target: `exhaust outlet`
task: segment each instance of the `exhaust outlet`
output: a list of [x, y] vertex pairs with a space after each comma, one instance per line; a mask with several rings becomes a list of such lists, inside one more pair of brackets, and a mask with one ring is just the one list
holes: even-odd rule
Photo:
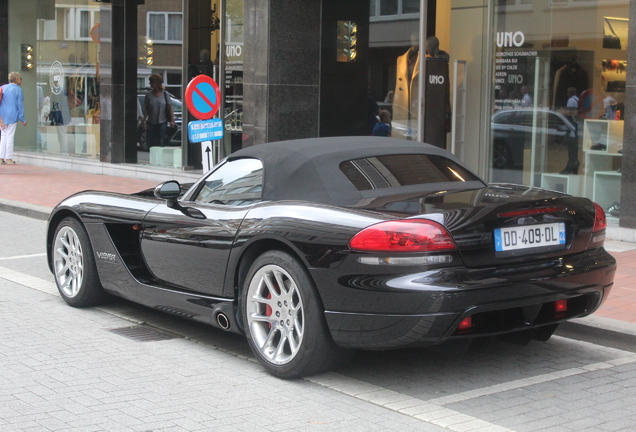
[[228, 317], [225, 313], [221, 312], [220, 312], [216, 314], [216, 321], [220, 328], [224, 330], [229, 330], [230, 328], [230, 321]]

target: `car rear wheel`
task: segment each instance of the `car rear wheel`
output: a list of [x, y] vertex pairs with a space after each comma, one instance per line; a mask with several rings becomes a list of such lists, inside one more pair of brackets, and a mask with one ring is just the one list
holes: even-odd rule
[[346, 357], [347, 352], [337, 347], [332, 340], [326, 325], [321, 304], [312, 281], [304, 267], [293, 257], [283, 251], [269, 251], [258, 257], [251, 267], [247, 275], [242, 300], [244, 327], [251, 349], [261, 364], [272, 374], [278, 377], [287, 379], [310, 375], [326, 371], [334, 367]]
[[76, 307], [83, 307], [92, 306], [100, 303], [105, 299], [106, 295], [99, 281], [92, 249], [87, 232], [80, 222], [73, 218], [69, 217], [61, 221], [56, 230], [52, 247], [52, 255], [55, 280], [59, 291], [63, 299], [70, 305]]
[[493, 167], [499, 169], [508, 168], [512, 166], [512, 153], [509, 146], [505, 142], [501, 141], [495, 141], [494, 145], [493, 154]]

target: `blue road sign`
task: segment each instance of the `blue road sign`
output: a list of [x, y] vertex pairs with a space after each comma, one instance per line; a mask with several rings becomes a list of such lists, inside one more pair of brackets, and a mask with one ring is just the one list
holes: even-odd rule
[[209, 120], [192, 121], [188, 123], [188, 136], [190, 141], [194, 143], [199, 142], [219, 140], [223, 138], [224, 132], [223, 123], [221, 119], [213, 119]]
[[204, 120], [211, 119], [217, 113], [220, 106], [220, 93], [218, 85], [212, 78], [206, 75], [198, 75], [190, 81], [186, 89], [185, 96], [186, 105], [190, 113], [199, 120]]

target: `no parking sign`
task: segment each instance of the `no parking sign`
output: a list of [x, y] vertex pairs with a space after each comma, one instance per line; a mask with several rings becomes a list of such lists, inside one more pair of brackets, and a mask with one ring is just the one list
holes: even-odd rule
[[217, 113], [220, 106], [220, 93], [218, 85], [213, 79], [206, 75], [198, 75], [190, 81], [186, 89], [185, 96], [186, 105], [190, 113], [196, 118], [200, 120], [206, 120], [210, 119]]
[[221, 119], [212, 119], [219, 109], [221, 100], [219, 88], [217, 83], [213, 79], [206, 75], [198, 75], [190, 81], [186, 89], [185, 96], [185, 100], [188, 111], [200, 121], [192, 121], [188, 123], [188, 134], [190, 142], [200, 142], [202, 146], [202, 163], [204, 172], [209, 171], [220, 156], [220, 145], [217, 145], [219, 153], [215, 162], [212, 147], [212, 141], [218, 142], [223, 137], [224, 131]]

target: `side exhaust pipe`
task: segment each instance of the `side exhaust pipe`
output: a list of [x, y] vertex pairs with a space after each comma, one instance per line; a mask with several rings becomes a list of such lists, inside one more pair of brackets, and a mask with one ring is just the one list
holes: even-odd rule
[[228, 317], [225, 313], [221, 312], [220, 312], [216, 314], [216, 322], [222, 330], [229, 330], [231, 325]]

